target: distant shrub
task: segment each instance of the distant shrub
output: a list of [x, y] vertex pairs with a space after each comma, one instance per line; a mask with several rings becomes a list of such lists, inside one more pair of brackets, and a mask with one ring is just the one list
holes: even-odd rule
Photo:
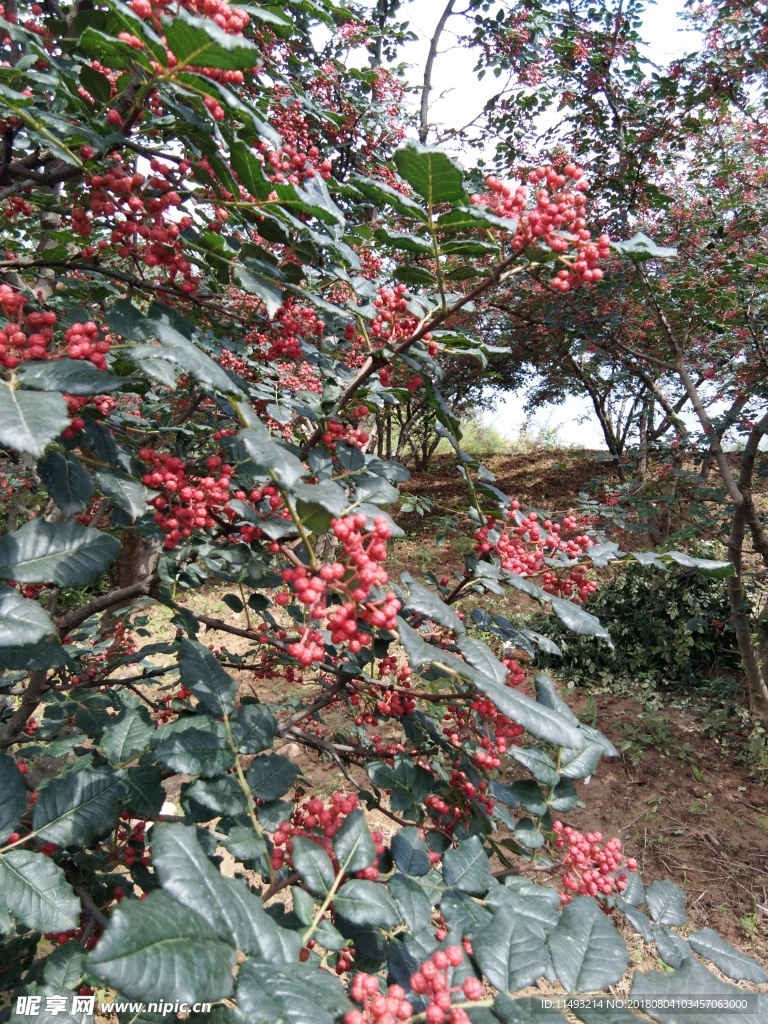
[[[615, 567], [613, 576], [586, 603], [585, 608], [598, 617], [613, 639], [614, 651], [604, 642], [592, 637], [581, 637], [569, 632], [553, 617], [541, 617], [535, 627], [553, 639], [563, 652], [563, 659], [552, 657], [551, 664], [561, 676], [582, 684], [613, 677], [641, 678], [661, 687], [674, 685], [703, 686], [710, 680], [739, 668], [740, 656], [730, 614], [725, 580], [708, 577], [696, 570], [676, 567], [665, 570], [631, 563]], [[712, 557], [712, 552], [696, 551], [702, 557]]]

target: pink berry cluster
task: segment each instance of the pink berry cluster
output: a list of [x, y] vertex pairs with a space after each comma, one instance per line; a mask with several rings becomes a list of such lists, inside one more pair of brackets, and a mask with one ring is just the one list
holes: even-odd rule
[[[470, 820], [473, 804], [479, 806], [489, 817], [493, 812], [495, 804], [494, 800], [488, 796], [488, 783], [484, 781], [474, 784], [458, 766], [451, 771], [448, 781], [451, 792], [451, 803], [437, 794], [430, 794], [425, 798], [424, 803], [430, 816], [439, 824], [440, 829], [448, 834], [452, 834], [460, 823]], [[455, 799], [458, 793], [460, 800]]]
[[[452, 970], [461, 966], [465, 953], [460, 946], [452, 946], [444, 950], [438, 950], [411, 976], [410, 985], [413, 992], [425, 998], [427, 1002], [424, 1018], [428, 1024], [470, 1024], [470, 1019], [462, 1005], [454, 1003], [454, 997], [462, 1003], [476, 1002], [484, 998], [483, 985], [475, 976], [466, 977], [461, 985], [451, 985]], [[415, 1012], [401, 985], [389, 985], [385, 996], [380, 990], [380, 980], [377, 976], [360, 973], [354, 977], [351, 989], [351, 998], [362, 1005], [362, 1010], [351, 1010], [345, 1015], [344, 1024], [396, 1024], [410, 1019]]]
[[408, 338], [416, 329], [418, 325], [418, 317], [408, 311], [407, 289], [405, 284], [400, 283], [393, 287], [382, 287], [374, 301], [374, 306], [379, 312], [370, 325], [370, 333], [374, 338], [392, 343]]
[[258, 346], [259, 350], [258, 357], [266, 363], [287, 362], [295, 364], [302, 361], [302, 342], [305, 338], [317, 345], [317, 340], [326, 330], [324, 322], [318, 318], [315, 310], [300, 305], [290, 296], [278, 310], [268, 329], [250, 332], [245, 338], [246, 344]]
[[541, 574], [543, 589], [555, 595], [584, 600], [597, 589], [596, 584], [586, 577], [586, 567], [577, 565], [567, 565], [561, 570], [547, 565], [545, 560], [563, 554], [571, 563], [579, 559], [594, 542], [587, 534], [577, 533], [579, 522], [574, 516], [566, 516], [560, 524], [546, 518], [540, 524], [538, 514], [532, 511], [525, 516], [517, 515], [520, 503], [513, 500], [506, 520], [498, 520], [490, 516], [475, 535], [474, 551], [482, 556], [492, 554], [499, 558], [502, 567], [523, 577], [529, 577]]
[[[336, 791], [325, 804], [318, 796], [296, 805], [291, 820], [282, 821], [272, 836], [273, 848], [271, 858], [274, 870], [279, 871], [286, 862], [290, 863], [292, 852], [292, 839], [299, 837], [309, 838], [323, 848], [338, 871], [339, 865], [331, 842], [347, 816], [359, 806], [357, 793], [346, 794]], [[376, 880], [379, 874], [376, 862], [356, 873], [356, 877]], [[374, 830], [371, 834], [376, 850], [376, 860], [384, 853], [385, 847], [382, 834]]]
[[[339, 559], [332, 563], [325, 563], [315, 572], [305, 566], [288, 567], [282, 571], [283, 580], [290, 585], [297, 599], [306, 607], [310, 619], [318, 620], [326, 619], [333, 644], [346, 644], [354, 654], [372, 641], [370, 634], [359, 630], [359, 622], [382, 629], [394, 629], [401, 605], [394, 594], [388, 592], [379, 597], [372, 597], [371, 591], [384, 585], [389, 577], [381, 564], [386, 557], [386, 543], [391, 535], [391, 527], [384, 516], [375, 517], [372, 531], [366, 532], [367, 517], [362, 512], [351, 516], [331, 521], [331, 527], [342, 548]], [[324, 655], [320, 635], [308, 628], [298, 641], [289, 645], [288, 652], [305, 665], [322, 660]], [[286, 605], [290, 600], [290, 592], [280, 592], [275, 599], [278, 604]], [[341, 605], [327, 605], [330, 594], [342, 597]]]
[[29, 360], [43, 360], [47, 358], [47, 347], [53, 337], [53, 329], [57, 321], [56, 313], [48, 311], [34, 311], [24, 315], [26, 299], [22, 293], [5, 284], [0, 284], [0, 308], [7, 319], [7, 325], [0, 330], [0, 365], [14, 370], [19, 364]]
[[304, 180], [319, 174], [325, 181], [332, 175], [332, 162], [328, 159], [322, 159], [314, 140], [315, 135], [305, 116], [301, 100], [297, 98], [291, 99], [287, 88], [276, 87], [272, 89], [271, 122], [280, 134], [282, 144], [276, 150], [263, 140], [257, 144], [257, 149], [265, 163], [267, 178], [276, 183], [300, 184]]
[[114, 342], [110, 336], [99, 337], [100, 333], [98, 326], [92, 320], [87, 322], [74, 324], [66, 330], [64, 337], [68, 347], [67, 354], [70, 358], [88, 360], [100, 369], [105, 370], [107, 366], [106, 356]]
[[216, 523], [210, 511], [222, 509], [228, 500], [232, 467], [222, 461], [221, 456], [209, 456], [205, 463], [208, 475], [189, 475], [189, 468], [183, 459], [166, 452], [160, 452], [145, 447], [138, 452], [141, 460], [151, 465], [151, 471], [143, 475], [142, 480], [145, 485], [159, 491], [159, 495], [151, 501], [156, 510], [154, 520], [165, 534], [164, 548], [172, 550], [180, 540], [191, 537], [195, 530], [214, 527]]
[[635, 857], [624, 860], [621, 840], [615, 837], [604, 842], [601, 832], [582, 833], [556, 820], [552, 826], [556, 836], [554, 847], [567, 850], [561, 865], [566, 869], [563, 879], [564, 892], [561, 897], [563, 904], [568, 903], [577, 894], [596, 896], [623, 892], [628, 885], [627, 872], [634, 872], [638, 866]]
[[[84, 199], [72, 209], [72, 229], [87, 239], [93, 234], [95, 218], [107, 221], [111, 228], [110, 242], [103, 238], [98, 245], [99, 251], [112, 244], [118, 256], [133, 259], [146, 266], [164, 268], [169, 279], [182, 278], [181, 290], [190, 293], [197, 289], [194, 269], [183, 250], [180, 237], [192, 224], [191, 216], [174, 213], [183, 202], [177, 189], [192, 165], [184, 159], [175, 167], [154, 157], [150, 161], [151, 177], [137, 171], [118, 154], [110, 154], [111, 166], [103, 173], [90, 174], [86, 179], [87, 190]], [[85, 160], [94, 156], [92, 147], [84, 146], [80, 152]], [[96, 254], [97, 247], [87, 246], [83, 254], [90, 257]]]
[[534, 194], [535, 206], [529, 210], [529, 192], [522, 186], [513, 187], [492, 176], [485, 179], [490, 194], [471, 196], [471, 202], [488, 208], [498, 215], [518, 221], [512, 245], [518, 251], [522, 251], [540, 240], [562, 257], [567, 266], [558, 272], [550, 283], [556, 290], [566, 292], [575, 286], [596, 282], [602, 279], [603, 271], [597, 266], [598, 260], [610, 255], [610, 238], [603, 234], [594, 242], [585, 221], [586, 198], [584, 194], [588, 187], [582, 168], [570, 162], [560, 170], [553, 166], [535, 168], [528, 176], [530, 186], [542, 186]]

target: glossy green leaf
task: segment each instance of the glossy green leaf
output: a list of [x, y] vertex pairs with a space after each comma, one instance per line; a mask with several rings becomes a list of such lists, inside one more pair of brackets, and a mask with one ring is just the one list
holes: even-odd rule
[[224, 32], [212, 19], [195, 17], [180, 10], [172, 19], [164, 24], [165, 37], [169, 48], [178, 60], [177, 71], [183, 67], [214, 68], [222, 70], [251, 70], [260, 64], [260, 50], [256, 45], [240, 35]]
[[288, 758], [277, 754], [257, 756], [251, 763], [246, 773], [246, 778], [254, 796], [260, 799], [268, 801], [277, 799], [289, 790], [300, 771]]
[[26, 522], [17, 532], [0, 537], [0, 578], [11, 579], [21, 583], [52, 583], [62, 587], [80, 587], [90, 583], [108, 568], [119, 552], [120, 542], [110, 535], [82, 525], [76, 521], [50, 523], [41, 518]]
[[27, 803], [27, 792], [23, 781], [23, 777], [14, 760], [10, 755], [0, 752], [0, 846], [15, 831]]
[[419, 830], [414, 827], [403, 827], [392, 837], [391, 848], [393, 857], [400, 871], [407, 875], [416, 876], [422, 876], [428, 874], [432, 867], [432, 862], [429, 855], [429, 850], [425, 841], [419, 834]]
[[483, 973], [493, 986], [504, 991], [519, 989], [531, 984], [550, 970], [550, 955], [543, 938], [530, 928], [524, 918], [502, 912], [495, 914], [490, 924], [473, 938], [474, 955]]
[[85, 845], [109, 829], [120, 813], [124, 789], [122, 772], [104, 768], [86, 768], [62, 777], [52, 779], [40, 792], [33, 814], [33, 827], [41, 840], [60, 846]]
[[249, 703], [240, 706], [233, 713], [230, 720], [230, 724], [234, 742], [239, 753], [246, 754], [254, 754], [270, 748], [273, 740], [278, 731], [278, 724], [275, 718], [265, 705]]
[[688, 941], [695, 952], [712, 961], [719, 970], [728, 977], [737, 981], [747, 981], [755, 983], [768, 983], [768, 974], [756, 960], [740, 951], [725, 940], [708, 926], [688, 935]]
[[88, 360], [76, 360], [65, 357], [51, 361], [30, 361], [21, 365], [17, 371], [20, 381], [28, 388], [44, 391], [63, 392], [75, 396], [86, 396], [111, 393], [120, 389], [126, 383], [124, 379], [99, 369]]
[[602, 989], [619, 981], [623, 975], [629, 959], [626, 944], [596, 901], [589, 897], [583, 896], [575, 899], [564, 908], [558, 926], [548, 935], [548, 943], [555, 971], [560, 982], [569, 993], [585, 992]]
[[94, 484], [91, 476], [74, 453], [48, 450], [39, 461], [37, 467], [38, 474], [49, 495], [66, 516], [81, 512], [87, 507], [94, 490]]
[[152, 1001], [213, 1001], [230, 996], [234, 987], [232, 973], [236, 955], [236, 948], [220, 940], [211, 924], [198, 914], [180, 904], [163, 891], [152, 891], [145, 900], [125, 900], [114, 911], [104, 934], [89, 957], [88, 966], [90, 972], [126, 997]]
[[248, 959], [241, 966], [238, 974], [237, 1003], [249, 1024], [276, 1024], [279, 1020], [285, 1024], [334, 1024], [353, 1008], [346, 995], [340, 979], [311, 965], [296, 963], [278, 967]]
[[461, 170], [445, 153], [432, 147], [411, 143], [398, 150], [394, 157], [398, 172], [428, 204], [433, 205], [448, 202], [456, 202], [466, 198], [463, 186], [463, 176]]
[[363, 813], [360, 809], [354, 809], [344, 820], [332, 840], [333, 849], [339, 864], [346, 873], [355, 873], [373, 865], [376, 860], [376, 849]]
[[463, 622], [453, 610], [441, 600], [439, 596], [425, 587], [415, 582], [408, 582], [409, 594], [405, 604], [406, 611], [417, 614], [449, 629], [458, 634], [467, 633]]
[[679, 926], [687, 923], [687, 916], [685, 910], [685, 892], [669, 880], [656, 880], [646, 890], [646, 904], [652, 918], [657, 924]]
[[337, 924], [342, 931], [341, 918], [353, 925], [387, 929], [393, 928], [402, 921], [396, 904], [383, 885], [362, 879], [350, 879], [341, 888], [334, 898]]
[[4, 382], [0, 382], [0, 445], [18, 451], [40, 457], [48, 444], [70, 425], [70, 418], [63, 395], [57, 393], [41, 394], [19, 390]]
[[491, 886], [490, 866], [487, 855], [478, 836], [474, 836], [461, 842], [457, 847], [446, 852], [443, 859], [443, 876], [446, 885], [477, 896], [483, 896]]
[[53, 623], [45, 610], [35, 601], [23, 597], [16, 589], [0, 584], [0, 648], [14, 648], [37, 643], [56, 631]]
[[155, 734], [155, 749], [158, 760], [179, 773], [207, 777], [214, 777], [222, 774], [231, 768], [234, 763], [234, 754], [230, 747], [225, 729], [221, 722], [204, 715], [196, 715], [159, 728]]
[[333, 884], [335, 877], [335, 871], [328, 855], [322, 847], [308, 838], [299, 837], [292, 840], [293, 854], [293, 864], [302, 881], [312, 893], [319, 896], [327, 894]]
[[[684, 962], [680, 968], [671, 972], [635, 972], [629, 999], [643, 1001], [649, 1007], [652, 1018], [660, 1024], [697, 1024], [703, 1017], [700, 1009], [694, 1007], [688, 1012], [674, 1004], [668, 1009], [663, 1004], [668, 1001], [697, 1000], [707, 996], [711, 999], [741, 1000], [749, 994], [742, 988], [725, 983], [716, 977], [693, 957]], [[730, 1013], [727, 1007], [718, 1008], [713, 1015], [719, 1024], [764, 1024], [768, 1010], [768, 994], [751, 995], [753, 1010], [739, 1008]]]
[[179, 643], [179, 662], [181, 683], [198, 699], [205, 710], [216, 716], [228, 714], [233, 708], [237, 698], [237, 683], [222, 667], [219, 661], [208, 648], [198, 642], [184, 638]]
[[0, 856], [0, 906], [4, 906], [13, 917], [29, 928], [43, 932], [61, 932], [78, 928], [81, 910], [80, 903], [66, 879], [63, 870], [48, 857], [43, 854], [26, 850], [14, 849]]
[[155, 731], [155, 727], [148, 714], [140, 709], [134, 708], [123, 712], [104, 729], [100, 743], [103, 753], [113, 765], [121, 765], [134, 759], [148, 746]]
[[128, 513], [129, 518], [132, 522], [147, 511], [148, 499], [148, 490], [140, 481], [122, 472], [102, 469], [95, 474], [96, 481], [103, 495], [111, 500]]

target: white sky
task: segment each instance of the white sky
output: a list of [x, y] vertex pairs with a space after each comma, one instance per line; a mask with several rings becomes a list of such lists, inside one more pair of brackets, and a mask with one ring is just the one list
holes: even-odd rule
[[[499, 82], [491, 74], [479, 83], [473, 73], [475, 59], [470, 51], [457, 46], [450, 35], [444, 35], [434, 70], [430, 122], [459, 128], [473, 119], [499, 87]], [[523, 412], [523, 395], [511, 394], [498, 403], [497, 412], [485, 419], [508, 437], [516, 437], [525, 426], [534, 437], [539, 432], [556, 430], [561, 444], [604, 449], [605, 444], [590, 403], [581, 399], [571, 398], [561, 405], [546, 407], [531, 420]], [[698, 47], [700, 39], [697, 33], [682, 30], [677, 14], [684, 8], [684, 0], [662, 0], [657, 4], [649, 4], [641, 33], [649, 42], [647, 56], [660, 66]], [[402, 13], [421, 39], [405, 48], [404, 59], [413, 65], [412, 80], [417, 83], [427, 55], [430, 38], [444, 5], [443, 0], [412, 0]]]

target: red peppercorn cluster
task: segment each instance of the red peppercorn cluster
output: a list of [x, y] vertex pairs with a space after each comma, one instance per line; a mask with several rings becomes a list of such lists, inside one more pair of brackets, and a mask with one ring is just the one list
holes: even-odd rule
[[325, 432], [322, 436], [323, 441], [331, 450], [335, 449], [336, 444], [340, 441], [344, 441], [351, 445], [362, 449], [369, 440], [369, 434], [364, 431], [344, 424], [336, 420], [331, 420], [327, 423]]
[[476, 785], [469, 780], [465, 772], [456, 767], [452, 771], [449, 777], [448, 784], [451, 790], [451, 803], [437, 794], [430, 794], [425, 798], [424, 803], [430, 816], [438, 823], [442, 831], [452, 835], [459, 823], [469, 821], [472, 813], [472, 804], [479, 806], [483, 812], [489, 815], [493, 813], [495, 802], [487, 795], [488, 783], [483, 780]]
[[[105, 172], [86, 176], [87, 193], [82, 205], [75, 205], [71, 214], [73, 230], [85, 238], [92, 236], [95, 217], [111, 223], [111, 243], [119, 256], [134, 259], [145, 266], [165, 268], [168, 279], [183, 278], [182, 290], [191, 293], [197, 289], [194, 267], [186, 257], [180, 239], [181, 234], [192, 225], [192, 217], [174, 212], [181, 206], [182, 198], [177, 190], [190, 170], [191, 164], [184, 159], [174, 167], [155, 157], [150, 160], [150, 178], [134, 169], [120, 154], [112, 153], [108, 158], [112, 164]], [[96, 249], [91, 245], [84, 250], [85, 255], [95, 255]], [[110, 244], [103, 240], [99, 247]]]
[[379, 312], [375, 319], [371, 322], [369, 330], [372, 337], [392, 343], [403, 340], [411, 336], [417, 328], [419, 323], [418, 317], [408, 311], [407, 287], [401, 283], [393, 287], [382, 287], [374, 301], [374, 305]]
[[166, 534], [164, 547], [169, 550], [174, 548], [181, 539], [191, 537], [195, 530], [214, 527], [216, 523], [210, 511], [223, 509], [230, 497], [229, 492], [232, 468], [218, 456], [211, 456], [206, 459], [207, 476], [189, 476], [188, 467], [182, 459], [165, 452], [161, 453], [148, 448], [139, 450], [139, 458], [153, 466], [151, 471], [143, 475], [142, 480], [145, 485], [161, 492], [151, 503], [156, 510], [154, 520]]
[[517, 229], [512, 242], [513, 248], [520, 252], [540, 240], [562, 257], [567, 266], [557, 273], [549, 285], [565, 293], [575, 286], [602, 280], [603, 272], [597, 265], [598, 260], [610, 255], [610, 238], [603, 234], [594, 242], [585, 221], [586, 198], [584, 194], [588, 187], [582, 168], [569, 162], [560, 171], [553, 166], [535, 168], [527, 178], [531, 186], [543, 185], [534, 194], [535, 206], [529, 210], [529, 191], [521, 186], [513, 187], [492, 176], [485, 179], [490, 194], [471, 196], [471, 202], [488, 208], [498, 215], [517, 221]]
[[[413, 992], [425, 998], [427, 1005], [424, 1016], [428, 1024], [470, 1024], [470, 1019], [462, 1005], [455, 1005], [454, 998], [463, 1003], [478, 1002], [484, 995], [482, 981], [472, 976], [465, 978], [461, 985], [451, 985], [452, 971], [460, 966], [464, 958], [464, 950], [459, 946], [452, 946], [445, 950], [436, 950], [410, 978], [410, 985]], [[351, 1010], [345, 1015], [344, 1024], [397, 1024], [410, 1018], [415, 1012], [404, 991], [399, 985], [390, 985], [385, 996], [380, 990], [380, 980], [377, 976], [359, 973], [354, 977], [351, 989], [351, 998], [362, 1005], [362, 1010]]]
[[[345, 794], [339, 791], [332, 794], [326, 805], [318, 796], [305, 801], [294, 809], [291, 820], [281, 822], [272, 837], [273, 847], [271, 858], [274, 870], [279, 871], [290, 860], [292, 853], [292, 839], [300, 836], [310, 838], [325, 850], [338, 872], [339, 866], [331, 841], [347, 816], [359, 806], [357, 793]], [[356, 873], [356, 877], [376, 880], [379, 874], [376, 862]], [[375, 831], [370, 834], [376, 847], [376, 860], [384, 853], [385, 847], [382, 834]]]
[[[488, 517], [486, 524], [475, 533], [474, 551], [481, 555], [495, 554], [500, 560], [502, 567], [521, 576], [528, 577], [541, 574], [543, 589], [552, 594], [584, 600], [597, 589], [596, 584], [586, 578], [586, 567], [572, 564], [595, 543], [588, 535], [574, 532], [578, 529], [578, 520], [571, 516], [564, 517], [562, 524], [546, 519], [540, 523], [538, 513], [532, 512], [525, 516], [518, 514], [520, 503], [513, 500], [506, 521]], [[562, 570], [555, 570], [546, 562], [559, 555], [568, 560]]]
[[634, 872], [638, 866], [635, 857], [624, 860], [621, 840], [615, 837], [603, 843], [602, 833], [597, 832], [584, 834], [569, 826], [565, 826], [559, 821], [555, 821], [552, 828], [556, 834], [554, 847], [567, 850], [562, 863], [566, 871], [563, 877], [564, 892], [561, 896], [563, 904], [570, 902], [574, 894], [597, 896], [623, 892], [628, 885], [627, 872]]
[[108, 335], [99, 341], [99, 328], [92, 320], [87, 322], [74, 324], [66, 330], [64, 338], [68, 346], [67, 354], [70, 358], [88, 360], [102, 370], [107, 368], [106, 354], [110, 351], [112, 340]]
[[0, 308], [7, 319], [7, 325], [0, 330], [0, 365], [14, 370], [19, 364], [29, 360], [44, 360], [48, 357], [47, 348], [53, 337], [53, 329], [57, 321], [56, 314], [50, 311], [35, 311], [25, 314], [24, 310], [26, 299], [22, 293], [5, 284], [0, 284]]
[[270, 120], [281, 136], [282, 145], [276, 150], [263, 140], [258, 143], [257, 149], [265, 163], [267, 178], [276, 183], [287, 183], [297, 185], [303, 180], [319, 175], [327, 181], [331, 176], [332, 166], [330, 159], [321, 159], [321, 154], [314, 141], [314, 134], [304, 114], [301, 101], [297, 98], [291, 99], [287, 88], [275, 87], [272, 91], [273, 98], [270, 111]]
[[[357, 653], [372, 640], [370, 634], [359, 630], [359, 622], [383, 629], [394, 629], [401, 605], [393, 593], [387, 593], [379, 597], [371, 597], [371, 589], [383, 587], [389, 577], [381, 564], [386, 557], [386, 543], [391, 535], [391, 528], [384, 516], [376, 517], [371, 531], [366, 533], [367, 516], [359, 513], [353, 516], [332, 520], [331, 527], [341, 546], [340, 558], [333, 563], [325, 563], [315, 572], [304, 565], [283, 569], [282, 579], [291, 586], [297, 599], [306, 606], [310, 619], [319, 620], [326, 619], [333, 643], [347, 645], [352, 652]], [[301, 639], [287, 647], [288, 652], [306, 665], [323, 659], [322, 636], [308, 627]], [[284, 605], [290, 601], [290, 593], [284, 592], [276, 596], [276, 603]], [[328, 607], [328, 599], [331, 594], [342, 597], [342, 604]]]

